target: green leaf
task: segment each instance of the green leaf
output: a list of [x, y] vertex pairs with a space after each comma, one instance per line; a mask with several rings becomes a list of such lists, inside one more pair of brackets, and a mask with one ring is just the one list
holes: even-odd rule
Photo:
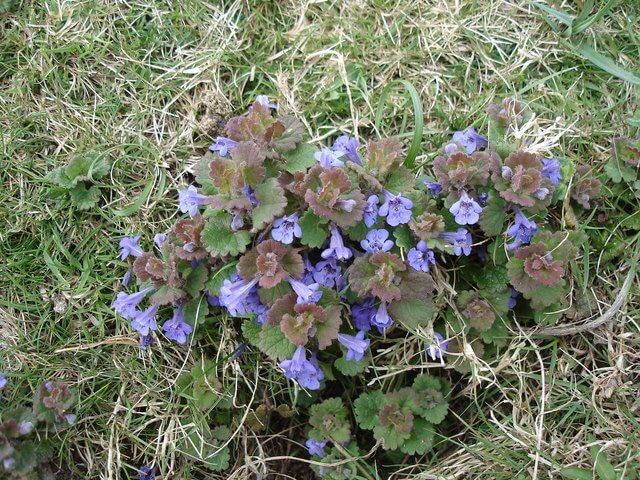
[[358, 243], [365, 238], [367, 233], [368, 233], [369, 229], [361, 219], [355, 226], [342, 230], [344, 234], [348, 236], [351, 240]]
[[497, 236], [502, 234], [506, 216], [505, 207], [507, 202], [497, 195], [491, 195], [480, 216], [479, 224], [486, 236]]
[[592, 63], [606, 72], [614, 76], [637, 86], [640, 86], [640, 77], [629, 71], [621, 67], [611, 59], [595, 51], [586, 40], [578, 44], [573, 43], [574, 51], [585, 59]]
[[201, 240], [206, 250], [213, 256], [235, 256], [245, 252], [247, 245], [252, 241], [249, 232], [245, 230], [232, 231], [230, 227], [231, 220], [230, 215], [224, 212], [219, 212], [217, 215], [208, 219], [201, 234]]
[[312, 248], [321, 248], [328, 236], [327, 219], [318, 216], [310, 209], [308, 209], [298, 222], [302, 232], [301, 243]]
[[235, 271], [236, 263], [232, 262], [228, 263], [218, 270], [215, 271], [210, 274], [208, 279], [205, 284], [205, 288], [211, 296], [212, 295], [217, 296], [221, 294], [220, 290], [224, 283], [224, 281], [231, 278]]
[[385, 189], [394, 194], [405, 193], [413, 189], [416, 183], [414, 174], [407, 168], [403, 166], [401, 166], [391, 172], [384, 184]]
[[315, 155], [316, 149], [312, 146], [306, 143], [300, 143], [295, 149], [285, 153], [281, 156], [285, 159], [285, 163], [282, 167], [283, 169], [292, 174], [299, 172], [304, 172], [316, 163]]
[[243, 322], [241, 327], [243, 335], [248, 342], [256, 346], [260, 341], [260, 334], [262, 330], [262, 325], [257, 324], [254, 319], [248, 319]]
[[94, 185], [87, 189], [84, 183], [79, 183], [69, 190], [72, 202], [79, 210], [89, 210], [97, 204], [100, 198], [100, 189]]
[[565, 478], [572, 480], [593, 480], [594, 476], [591, 469], [572, 467], [567, 468], [562, 468], [559, 473]]
[[371, 392], [363, 393], [355, 400], [353, 409], [356, 420], [359, 426], [365, 429], [372, 430], [378, 423], [378, 413], [384, 402], [384, 395], [381, 391], [377, 390]]
[[395, 228], [393, 234], [396, 239], [396, 245], [407, 250], [408, 250], [414, 247], [416, 243], [413, 238], [413, 236], [409, 227], [407, 224], [402, 224]]
[[415, 418], [410, 437], [404, 441], [400, 447], [401, 451], [407, 454], [412, 455], [418, 454], [423, 455], [433, 447], [435, 436], [435, 431], [433, 425], [429, 422], [420, 418]]
[[542, 10], [556, 18], [559, 21], [564, 24], [571, 29], [573, 25], [573, 17], [562, 11], [559, 11], [548, 6], [537, 2], [531, 2], [537, 7]]
[[636, 180], [637, 175], [637, 171], [631, 167], [624, 165], [620, 162], [613, 158], [611, 158], [604, 167], [605, 172], [611, 179], [615, 183], [619, 183], [623, 180], [627, 182], [632, 182]]
[[313, 405], [310, 410], [309, 424], [314, 428], [309, 433], [310, 437], [320, 441], [325, 440], [333, 441], [341, 444], [350, 440], [351, 427], [348, 418], [348, 413], [341, 399], [339, 398], [330, 398], [320, 403]]
[[277, 300], [283, 297], [292, 291], [292, 289], [288, 282], [282, 281], [275, 286], [270, 288], [259, 288], [258, 293], [261, 303], [268, 306], [272, 306], [275, 302]]
[[272, 326], [268, 324], [264, 324], [258, 338], [258, 340], [255, 344], [262, 352], [272, 359], [279, 361], [290, 358], [292, 357], [296, 347], [286, 338], [279, 325]]
[[106, 157], [95, 152], [86, 152], [88, 153], [74, 156], [66, 167], [65, 172], [68, 178], [75, 184], [83, 180], [91, 180], [105, 176], [109, 173], [110, 164]]
[[502, 291], [509, 281], [507, 270], [504, 266], [500, 265], [485, 265], [472, 272], [472, 276], [478, 289], [486, 290], [490, 292], [497, 292]]
[[197, 297], [203, 289], [208, 276], [208, 271], [207, 267], [205, 263], [201, 263], [191, 270], [186, 277], [184, 289], [189, 295], [193, 297]]
[[184, 291], [180, 289], [175, 287], [171, 287], [167, 285], [163, 285], [154, 292], [149, 299], [152, 304], [163, 305], [174, 303], [179, 300], [185, 297], [186, 295]]
[[68, 189], [72, 188], [74, 184], [71, 180], [67, 175], [64, 167], [59, 167], [54, 169], [47, 173], [45, 177], [46, 180], [57, 185]]
[[420, 326], [426, 326], [431, 320], [435, 311], [435, 307], [432, 299], [433, 283], [431, 276], [427, 273], [417, 271], [410, 267], [406, 271], [399, 274], [401, 280], [400, 284], [401, 296], [400, 300], [391, 302], [388, 307], [388, 311], [392, 319], [409, 330], [413, 330]]
[[196, 164], [194, 167], [195, 179], [200, 185], [200, 193], [207, 195], [217, 195], [218, 190], [213, 183], [213, 180], [209, 174], [211, 161], [217, 156], [211, 152], [207, 152]]
[[590, 452], [594, 462], [595, 469], [600, 479], [601, 480], [616, 480], [617, 476], [614, 468], [608, 460], [606, 455], [602, 449], [598, 445], [594, 445], [590, 448]]
[[270, 223], [277, 217], [283, 215], [287, 204], [287, 200], [284, 191], [275, 178], [270, 178], [255, 188], [255, 196], [258, 201], [258, 206], [253, 209], [252, 213], [253, 229], [260, 230]]
[[347, 361], [344, 355], [334, 360], [334, 365], [338, 371], [347, 376], [355, 376], [359, 374], [364, 372], [369, 364], [369, 360], [368, 356], [364, 356], [360, 361]]
[[200, 462], [207, 468], [214, 471], [221, 471], [227, 469], [229, 465], [230, 452], [228, 446], [221, 448], [225, 441], [215, 439], [211, 430], [206, 424], [200, 425], [193, 424], [187, 425], [183, 425], [181, 430], [187, 434], [180, 440], [178, 448], [182, 452], [188, 457], [192, 459]]
[[209, 305], [205, 296], [200, 296], [191, 300], [185, 304], [183, 311], [185, 322], [193, 327], [197, 324], [205, 323], [206, 318], [209, 314]]

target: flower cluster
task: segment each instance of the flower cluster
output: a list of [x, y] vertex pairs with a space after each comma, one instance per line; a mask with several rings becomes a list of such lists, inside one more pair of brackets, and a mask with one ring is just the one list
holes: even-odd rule
[[[541, 157], [512, 134], [524, 122], [532, 121], [531, 111], [511, 98], [489, 109], [490, 125], [487, 137], [472, 127], [454, 133], [435, 158], [432, 172], [417, 176], [403, 165], [402, 144], [398, 138], [375, 140], [361, 146], [357, 139], [340, 135], [333, 144], [317, 148], [303, 141], [302, 124], [292, 116], [278, 117], [267, 99], [260, 96], [245, 113], [229, 120], [225, 132], [195, 166], [197, 184], [178, 191], [178, 208], [184, 215], [170, 231], [156, 235], [151, 249], [140, 247], [140, 236], [122, 238], [120, 260], [131, 263], [139, 287], [134, 293], [119, 292], [113, 306], [141, 336], [141, 345], [148, 346], [161, 330], [166, 338], [183, 345], [211, 317], [239, 317], [246, 342], [268, 356], [284, 377], [306, 390], [319, 390], [339, 375], [361, 375], [387, 340], [430, 331], [420, 342], [425, 361], [450, 362], [461, 372], [469, 366], [469, 348], [479, 357], [492, 355], [508, 333], [508, 316], [511, 309], [559, 309], [568, 293], [565, 275], [581, 241], [579, 234], [557, 231], [548, 211], [566, 197], [589, 209], [599, 183], [566, 159]], [[431, 429], [445, 417], [447, 388], [435, 378], [418, 377], [411, 388], [361, 397], [356, 415], [362, 428], [371, 429], [386, 448], [411, 453], [427, 451], [431, 443], [420, 443], [418, 432]], [[460, 269], [448, 291], [460, 292], [447, 309], [435, 309], [436, 277], [453, 265]], [[343, 422], [329, 433], [316, 433], [305, 443], [310, 455], [331, 458], [327, 450], [344, 428]], [[336, 424], [340, 408], [330, 404], [322, 424]]]

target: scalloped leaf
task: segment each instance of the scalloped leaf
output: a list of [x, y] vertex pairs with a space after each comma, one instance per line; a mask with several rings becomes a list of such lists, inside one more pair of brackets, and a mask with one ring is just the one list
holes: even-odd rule
[[224, 212], [219, 212], [214, 216], [208, 218], [201, 234], [201, 241], [206, 250], [213, 256], [224, 256], [228, 255], [235, 256], [245, 252], [247, 246], [252, 241], [249, 232], [244, 230], [233, 231], [230, 227], [231, 220], [231, 216]]
[[384, 403], [384, 395], [381, 391], [377, 390], [375, 391], [363, 393], [355, 400], [353, 409], [356, 420], [359, 426], [365, 429], [372, 430], [378, 423], [378, 415], [380, 410]]
[[402, 165], [391, 172], [385, 182], [385, 189], [394, 194], [405, 193], [413, 189], [416, 184], [415, 175], [407, 168]]
[[305, 172], [316, 163], [315, 154], [316, 148], [306, 143], [302, 143], [294, 149], [283, 154], [285, 162], [282, 168], [286, 171], [292, 174], [299, 172]]
[[396, 240], [395, 242], [397, 246], [408, 250], [414, 247], [416, 242], [414, 240], [411, 230], [407, 224], [402, 224], [394, 229], [393, 234]]
[[186, 293], [182, 290], [178, 288], [167, 285], [164, 285], [159, 288], [151, 295], [149, 299], [150, 303], [160, 305], [165, 305], [169, 304], [174, 303], [186, 296]]
[[488, 200], [486, 205], [483, 209], [479, 220], [479, 224], [486, 236], [498, 236], [502, 234], [506, 217], [506, 210], [505, 212], [506, 202], [500, 197], [495, 195], [491, 195]]
[[301, 243], [312, 248], [321, 248], [328, 237], [329, 233], [327, 223], [328, 225], [328, 220], [315, 214], [311, 209], [308, 209], [300, 218], [298, 222], [302, 232]]
[[411, 267], [404, 272], [399, 273], [401, 279], [400, 286], [401, 296], [400, 300], [392, 302], [388, 306], [388, 311], [391, 317], [394, 321], [403, 325], [408, 329], [413, 330], [420, 326], [425, 327], [431, 320], [435, 311], [435, 306], [432, 299], [433, 285], [432, 277], [427, 273], [423, 272], [419, 272]]
[[336, 442], [342, 444], [350, 440], [351, 427], [348, 418], [348, 412], [340, 398], [330, 398], [320, 403], [312, 406], [311, 405], [309, 423], [313, 428], [309, 433], [310, 437], [320, 441], [327, 440]]
[[371, 173], [379, 179], [383, 179], [391, 172], [399, 168], [403, 163], [403, 158], [401, 157], [402, 149], [402, 143], [396, 136], [375, 141], [370, 141], [367, 146], [367, 162], [366, 167]]
[[68, 189], [72, 188], [74, 184], [71, 180], [66, 173], [64, 166], [53, 169], [44, 176], [46, 180], [54, 184]]
[[254, 193], [258, 201], [258, 206], [253, 209], [252, 214], [253, 228], [258, 230], [262, 229], [276, 218], [284, 214], [285, 209], [287, 205], [287, 200], [283, 189], [275, 178], [269, 178], [264, 182], [257, 186]]
[[[334, 367], [344, 375], [347, 376], [356, 376], [361, 373], [365, 372], [370, 362], [369, 360], [369, 356], [365, 355], [361, 360], [357, 361], [347, 361], [344, 355], [334, 360]], [[343, 352], [346, 351], [342, 348]]]
[[433, 425], [424, 419], [416, 418], [409, 438], [404, 441], [400, 448], [401, 452], [411, 455], [417, 454], [422, 455], [432, 449], [435, 438], [435, 431]]
[[261, 303], [268, 306], [272, 306], [277, 300], [284, 297], [293, 291], [288, 282], [281, 282], [274, 287], [268, 288], [259, 288], [258, 293]]
[[209, 305], [205, 296], [199, 296], [192, 299], [184, 305], [183, 314], [186, 323], [193, 327], [206, 321], [206, 319], [209, 314]]
[[257, 342], [254, 343], [260, 350], [273, 360], [281, 361], [292, 357], [296, 347], [286, 338], [279, 325], [272, 326], [266, 323], [262, 327]]
[[110, 168], [110, 163], [106, 157], [95, 152], [88, 152], [83, 154], [74, 156], [65, 168], [66, 176], [70, 179], [73, 184], [77, 184], [79, 181], [91, 179], [96, 179], [108, 175]]
[[84, 183], [79, 183], [69, 190], [69, 191], [72, 202], [79, 210], [88, 210], [94, 207], [99, 202], [101, 194], [99, 187], [93, 185], [88, 190]]
[[185, 281], [184, 289], [189, 295], [193, 297], [197, 297], [204, 288], [206, 282], [208, 277], [209, 273], [208, 269], [205, 263], [200, 263], [187, 274]]

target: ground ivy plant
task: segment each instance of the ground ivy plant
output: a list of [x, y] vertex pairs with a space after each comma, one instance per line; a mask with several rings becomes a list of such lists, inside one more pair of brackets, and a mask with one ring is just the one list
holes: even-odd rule
[[[361, 147], [357, 139], [341, 135], [329, 146], [316, 147], [304, 141], [302, 124], [294, 116], [277, 116], [276, 106], [260, 96], [243, 115], [229, 119], [226, 130], [194, 168], [196, 183], [179, 191], [179, 208], [183, 215], [168, 232], [159, 232], [146, 250], [140, 246], [140, 236], [122, 238], [120, 258], [131, 266], [122, 282], [127, 285], [134, 274], [139, 287], [133, 293], [119, 292], [113, 307], [140, 334], [142, 347], [149, 347], [160, 334], [181, 345], [224, 314], [239, 318], [244, 339], [278, 367], [283, 378], [308, 391], [326, 390], [336, 377], [362, 377], [377, 350], [385, 348], [389, 339], [427, 332], [426, 354], [437, 366], [448, 360], [459, 372], [469, 371], [472, 356], [490, 359], [508, 338], [512, 310], [533, 321], [549, 321], [547, 313], [561, 311], [571, 293], [568, 272], [584, 238], [580, 231], [564, 229], [553, 208], [570, 208], [576, 218], [597, 201], [600, 183], [566, 158], [542, 157], [516, 131], [534, 117], [529, 108], [513, 99], [489, 106], [487, 136], [471, 128], [456, 132], [418, 176], [404, 165], [403, 144], [397, 137], [371, 140]], [[394, 390], [359, 391], [351, 413], [340, 398], [331, 398], [311, 407], [307, 447], [312, 457], [334, 459], [358, 451], [353, 425], [372, 434], [361, 442], [364, 448], [378, 441], [383, 449], [411, 455], [427, 453], [448, 410], [448, 381], [424, 374], [404, 377]], [[217, 395], [200, 392], [196, 383], [207, 376], [206, 367], [198, 366], [181, 383], [181, 391], [205, 408], [220, 400]], [[456, 267], [447, 289], [431, 275]], [[336, 479], [349, 476], [329, 467], [317, 471]]]

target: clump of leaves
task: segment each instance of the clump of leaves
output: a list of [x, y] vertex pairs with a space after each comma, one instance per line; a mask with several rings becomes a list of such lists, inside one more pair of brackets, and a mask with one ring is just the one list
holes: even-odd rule
[[[13, 408], [2, 413], [2, 419], [0, 425], [0, 469], [9, 479], [24, 480], [47, 480], [54, 477], [48, 465], [54, 451], [50, 436], [67, 428], [75, 422], [75, 415], [71, 413], [76, 401], [76, 396], [73, 390], [62, 381], [48, 381], [40, 386], [34, 397], [32, 408], [24, 407]], [[37, 430], [38, 438], [33, 437]]]
[[436, 377], [425, 375], [420, 375], [414, 379], [412, 385], [386, 394], [380, 391], [367, 392], [360, 395], [354, 403], [354, 411], [357, 423], [363, 429], [372, 430], [375, 439], [382, 442], [383, 448], [387, 450], [398, 450], [407, 454], [423, 454], [430, 450], [433, 445], [435, 434], [435, 426], [445, 419], [448, 409], [448, 404], [446, 397], [449, 391], [449, 386], [445, 381]]
[[96, 206], [100, 199], [101, 194], [100, 189], [95, 183], [99, 179], [108, 175], [111, 165], [109, 160], [106, 154], [93, 151], [88, 151], [76, 155], [70, 160], [68, 164], [58, 167], [51, 171], [46, 175], [46, 179], [61, 189], [67, 192], [73, 204], [80, 210], [88, 210]]

